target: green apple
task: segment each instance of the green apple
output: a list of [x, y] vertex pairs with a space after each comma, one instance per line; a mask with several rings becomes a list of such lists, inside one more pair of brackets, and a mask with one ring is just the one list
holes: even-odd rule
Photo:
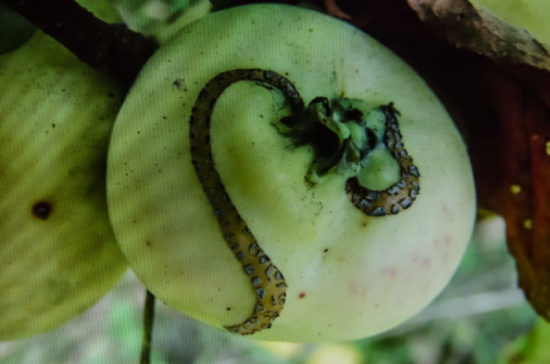
[[76, 0], [77, 3], [88, 10], [88, 11], [92, 12], [94, 16], [106, 22], [111, 23], [120, 23], [122, 22], [120, 14], [112, 0]]
[[[170, 306], [208, 324], [265, 340], [308, 341], [353, 339], [369, 336], [396, 326], [425, 307], [446, 285], [458, 264], [470, 236], [475, 216], [475, 194], [471, 169], [465, 145], [445, 109], [423, 81], [409, 66], [366, 34], [345, 23], [313, 11], [282, 5], [265, 4], [239, 7], [214, 13], [188, 26], [158, 50], [142, 70], [117, 116], [109, 147], [107, 178], [108, 208], [115, 235], [132, 269], [155, 295]], [[398, 144], [386, 138], [389, 118], [380, 107], [399, 110], [398, 123], [405, 147], [420, 172], [420, 192], [410, 207], [395, 214], [367, 214], [355, 206], [346, 190], [350, 176], [357, 176], [362, 187], [383, 191], [404, 176], [403, 163], [411, 161], [388, 153]], [[248, 251], [230, 250], [232, 237], [247, 240], [253, 234], [262, 250], [251, 244]], [[247, 324], [254, 325], [266, 302], [270, 317], [259, 317], [262, 327], [246, 331]], [[252, 271], [268, 260], [279, 270], [268, 267], [258, 280]], [[343, 157], [338, 161], [326, 153], [333, 145]], [[272, 281], [279, 280], [280, 296], [272, 296]], [[359, 160], [348, 159], [356, 149], [346, 149], [352, 144], [360, 149]], [[210, 146], [214, 167], [205, 169], [201, 165], [208, 162]], [[321, 124], [300, 126], [310, 116]], [[317, 96], [331, 101], [332, 115], [325, 106]], [[253, 268], [243, 262], [256, 256]], [[305, 112], [299, 105], [299, 99], [310, 106]], [[210, 120], [210, 135], [204, 125]]]
[[127, 266], [114, 238], [107, 214], [105, 190], [105, 175], [107, 147], [113, 122], [122, 101], [123, 89], [112, 80], [84, 64], [57, 42], [39, 31], [30, 40], [15, 51], [0, 56], [0, 188], [3, 192], [0, 205], [0, 340], [16, 339], [44, 332], [61, 324], [81, 313], [99, 300], [116, 282]]

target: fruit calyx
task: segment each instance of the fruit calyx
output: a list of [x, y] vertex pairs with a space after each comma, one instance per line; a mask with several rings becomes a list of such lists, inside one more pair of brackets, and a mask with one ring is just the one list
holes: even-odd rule
[[[298, 113], [285, 117], [280, 120], [284, 127], [279, 128], [279, 132], [290, 140], [294, 147], [309, 145], [313, 148], [314, 155], [305, 178], [308, 184], [312, 186], [318, 183], [323, 177], [330, 173], [337, 173], [352, 177], [358, 176], [369, 159], [371, 152], [375, 150], [386, 149], [384, 142], [385, 120], [387, 116], [381, 111], [385, 108], [388, 114], [399, 114], [392, 105], [384, 106], [369, 110], [367, 105], [364, 101], [357, 99], [341, 98], [329, 100], [325, 97], [315, 97], [308, 106]], [[389, 184], [397, 182], [400, 173], [393, 173], [395, 179]], [[392, 165], [393, 170], [399, 165]]]
[[400, 114], [391, 103], [371, 108], [363, 100], [347, 98], [338, 98], [330, 100], [325, 97], [316, 97], [307, 106], [297, 113], [282, 118], [277, 130], [290, 140], [294, 148], [307, 145], [313, 148], [313, 159], [304, 178], [311, 187], [322, 181], [323, 177], [333, 173], [342, 174], [347, 177], [346, 190], [355, 206], [366, 214], [373, 216], [383, 216], [397, 213], [411, 206], [419, 192], [419, 172], [404, 147], [397, 118]]

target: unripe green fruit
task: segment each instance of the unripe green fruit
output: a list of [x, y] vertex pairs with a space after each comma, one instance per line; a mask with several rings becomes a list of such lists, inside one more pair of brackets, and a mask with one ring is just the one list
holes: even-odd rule
[[[181, 31], [172, 41], [160, 48], [143, 69], [125, 101], [115, 123], [109, 148], [107, 186], [109, 211], [115, 234], [131, 267], [152, 292], [165, 303], [203, 322], [249, 334], [243, 327], [256, 322], [250, 311], [280, 310], [283, 295], [270, 297], [275, 288], [263, 285], [282, 278], [263, 260], [266, 255], [285, 277], [286, 301], [278, 317], [259, 321], [273, 325], [255, 332], [252, 338], [291, 341], [341, 340], [373, 335], [401, 323], [426, 306], [450, 279], [468, 242], [474, 219], [475, 200], [471, 169], [463, 141], [441, 104], [417, 74], [387, 49], [362, 32], [338, 20], [308, 10], [280, 5], [251, 5], [211, 14]], [[346, 191], [348, 178], [360, 168], [382, 175], [375, 185], [396, 177], [377, 169], [385, 164], [382, 153], [371, 162], [331, 165], [328, 173], [310, 173], [315, 151], [309, 146], [296, 147], [283, 132], [281, 117], [294, 115], [285, 102], [292, 99], [292, 83], [306, 104], [319, 95], [356, 109], [336, 115], [343, 118], [359, 114], [362, 108], [370, 134], [364, 136], [353, 123], [327, 123], [346, 143], [372, 148], [370, 140], [377, 140], [381, 149], [389, 151], [389, 142], [381, 143], [384, 124], [377, 121], [385, 116], [376, 106], [392, 104], [402, 114], [397, 119], [405, 147], [420, 172], [420, 193], [408, 209], [382, 217], [367, 215], [355, 207]], [[248, 250], [230, 249], [232, 239], [248, 240], [253, 233], [263, 252], [252, 244]], [[213, 109], [209, 135], [203, 129], [207, 110]], [[228, 196], [220, 195], [219, 186], [212, 183], [216, 170]], [[206, 148], [210, 139], [214, 166], [209, 170]], [[272, 271], [267, 278], [254, 277], [263, 266]], [[235, 81], [218, 98], [222, 83]], [[323, 103], [311, 113], [322, 119]], [[247, 225], [234, 221], [237, 211]], [[247, 259], [256, 259], [260, 262], [248, 267]], [[263, 301], [264, 293], [278, 304]], [[213, 209], [210, 200], [222, 205]], [[238, 82], [240, 77], [256, 80]]]
[[13, 52], [0, 56], [0, 183], [0, 322], [0, 340], [20, 338], [44, 332], [61, 324], [81, 313], [95, 303], [114, 285], [125, 269], [126, 264], [115, 241], [108, 218], [105, 195], [105, 166], [108, 141], [113, 121], [121, 103], [123, 91], [110, 79], [93, 70], [48, 36], [38, 31], [31, 40]]

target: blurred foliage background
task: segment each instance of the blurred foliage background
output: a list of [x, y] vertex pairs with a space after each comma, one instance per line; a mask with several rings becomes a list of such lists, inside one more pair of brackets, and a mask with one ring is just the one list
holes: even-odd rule
[[[538, 319], [516, 286], [516, 276], [513, 259], [508, 254], [504, 239], [504, 222], [500, 217], [490, 216], [478, 223], [475, 233], [462, 262], [450, 284], [427, 308], [404, 324], [375, 337], [355, 341], [306, 344], [275, 342], [261, 342], [233, 335], [210, 327], [190, 319], [158, 302], [153, 337], [153, 363], [234, 364], [404, 364], [515, 363], [545, 364], [550, 362], [550, 324]], [[88, 312], [54, 331], [30, 339], [0, 343], [0, 364], [68, 363], [99, 364], [120, 363], [138, 363], [141, 341], [141, 320], [145, 288], [129, 270], [116, 287]]]
[[[152, 343], [153, 351], [152, 362], [156, 364], [179, 363], [208, 364], [360, 364], [367, 363], [384, 364], [419, 363], [423, 364], [494, 363], [518, 363], [541, 364], [550, 363], [550, 324], [538, 319], [518, 288], [514, 262], [506, 249], [503, 219], [489, 214], [477, 224], [475, 232], [461, 265], [447, 288], [423, 311], [402, 325], [375, 337], [355, 341], [308, 344], [273, 342], [260, 342], [230, 334], [196, 322], [158, 302]], [[65, 363], [100, 364], [138, 362], [142, 335], [141, 318], [146, 289], [129, 270], [116, 287], [96, 305], [84, 314], [54, 331], [28, 339], [0, 343], [0, 364]], [[123, 19], [133, 29], [154, 35], [156, 29], [172, 25], [186, 9], [204, 5], [205, 0], [116, 0]]]

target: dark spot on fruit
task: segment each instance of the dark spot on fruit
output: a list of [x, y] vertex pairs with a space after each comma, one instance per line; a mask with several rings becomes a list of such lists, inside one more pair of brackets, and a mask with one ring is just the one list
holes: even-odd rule
[[56, 126], [55, 122], [54, 124], [53, 122], [51, 125], [52, 128], [55, 128]]
[[327, 248], [326, 248], [322, 251], [325, 253], [326, 253], [330, 250]]
[[48, 202], [44, 201], [40, 201], [35, 203], [32, 207], [32, 212], [35, 217], [44, 220], [48, 219], [51, 214], [52, 208], [51, 204]]
[[153, 244], [149, 241], [146, 241], [145, 244], [146, 246], [150, 246]]
[[180, 90], [181, 88], [184, 84], [184, 79], [181, 79], [181, 78], [173, 81], [172, 86], [175, 90], [176, 89]]
[[305, 298], [306, 294], [305, 292], [300, 292], [298, 298], [301, 299]]
[[231, 307], [226, 307], [227, 312], [228, 311], [231, 311]]

